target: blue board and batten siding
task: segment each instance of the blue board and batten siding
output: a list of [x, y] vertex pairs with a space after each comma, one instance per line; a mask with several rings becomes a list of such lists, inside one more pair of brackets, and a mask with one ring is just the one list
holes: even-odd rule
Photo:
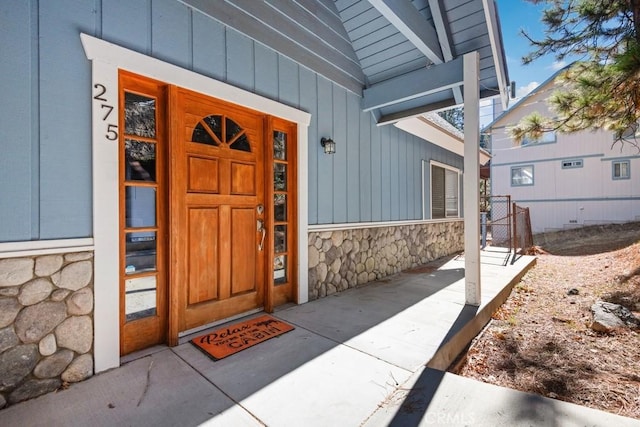
[[[91, 67], [81, 46], [79, 34], [83, 32], [254, 92], [311, 113], [308, 166], [309, 186], [309, 224], [319, 224], [420, 219], [422, 214], [421, 160], [434, 160], [462, 168], [462, 158], [391, 126], [377, 127], [370, 114], [361, 112], [359, 95], [245, 35], [175, 0], [73, 0], [37, 1], [0, 1], [0, 52], [5, 60], [0, 61], [0, 91], [3, 101], [0, 105], [0, 242], [88, 237], [92, 236], [91, 133]], [[336, 155], [324, 155], [319, 143], [322, 136], [334, 138], [338, 146]], [[318, 16], [329, 14], [322, 0]]]

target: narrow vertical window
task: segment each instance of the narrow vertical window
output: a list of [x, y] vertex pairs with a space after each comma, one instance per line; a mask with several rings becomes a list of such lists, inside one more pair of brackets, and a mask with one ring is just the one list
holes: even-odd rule
[[270, 248], [271, 286], [268, 291], [274, 304], [276, 305], [295, 300], [297, 292], [297, 250], [298, 246], [297, 233], [297, 166], [296, 161], [297, 129], [295, 124], [275, 118], [271, 118], [269, 133], [271, 137], [268, 148], [270, 167], [270, 178], [268, 195], [270, 202]]
[[284, 131], [273, 130], [273, 159], [274, 177], [273, 175], [274, 191], [273, 209], [274, 215], [274, 254], [273, 271], [275, 284], [285, 284], [288, 280], [287, 268], [288, 260], [288, 229], [289, 218], [287, 208], [287, 204], [288, 194], [287, 190], [289, 186], [288, 165], [286, 153], [287, 149], [287, 135]]
[[124, 227], [123, 231], [124, 245], [124, 306], [126, 322], [157, 315], [158, 223], [159, 201], [157, 195], [158, 186], [157, 175], [157, 101], [153, 95], [149, 95], [124, 91], [124, 143], [122, 147], [124, 160], [123, 165]]

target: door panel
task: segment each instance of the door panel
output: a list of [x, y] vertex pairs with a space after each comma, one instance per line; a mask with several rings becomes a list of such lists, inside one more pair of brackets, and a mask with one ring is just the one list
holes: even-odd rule
[[231, 295], [235, 295], [246, 292], [255, 290], [256, 272], [254, 268], [246, 268], [256, 264], [255, 238], [257, 219], [255, 214], [256, 210], [252, 207], [248, 208], [232, 208], [231, 214]]
[[264, 306], [265, 268], [265, 250], [259, 246], [263, 235], [257, 226], [259, 219], [264, 221], [264, 215], [258, 213], [256, 207], [264, 204], [264, 160], [263, 155], [264, 115], [180, 88], [172, 88], [172, 114], [175, 126], [171, 141], [170, 206], [172, 221], [171, 246], [171, 266], [172, 315], [170, 325], [171, 335]]
[[218, 185], [219, 181], [218, 172], [218, 160], [214, 158], [209, 158], [190, 155], [188, 162], [188, 172], [189, 179], [187, 192], [219, 193]]
[[231, 165], [231, 194], [236, 195], [256, 195], [255, 180], [255, 165], [233, 162]]
[[189, 261], [189, 278], [188, 301], [190, 305], [218, 299], [218, 266], [208, 260], [218, 260], [218, 234], [219, 217], [218, 208], [194, 208], [189, 210], [189, 241], [187, 247], [189, 251], [188, 257]]

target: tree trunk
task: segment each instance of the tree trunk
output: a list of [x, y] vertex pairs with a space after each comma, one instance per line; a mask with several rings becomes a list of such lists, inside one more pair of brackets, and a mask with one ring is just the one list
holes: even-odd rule
[[640, 43], [640, 0], [628, 0], [629, 8], [632, 13], [633, 17], [634, 37], [637, 42]]

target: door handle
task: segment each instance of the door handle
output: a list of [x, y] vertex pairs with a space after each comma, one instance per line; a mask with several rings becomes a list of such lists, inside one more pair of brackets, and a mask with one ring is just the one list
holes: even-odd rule
[[264, 246], [264, 242], [266, 235], [266, 230], [263, 219], [258, 219], [257, 222], [257, 231], [261, 232], [262, 234], [260, 242], [258, 246], [259, 251], [262, 251]]

